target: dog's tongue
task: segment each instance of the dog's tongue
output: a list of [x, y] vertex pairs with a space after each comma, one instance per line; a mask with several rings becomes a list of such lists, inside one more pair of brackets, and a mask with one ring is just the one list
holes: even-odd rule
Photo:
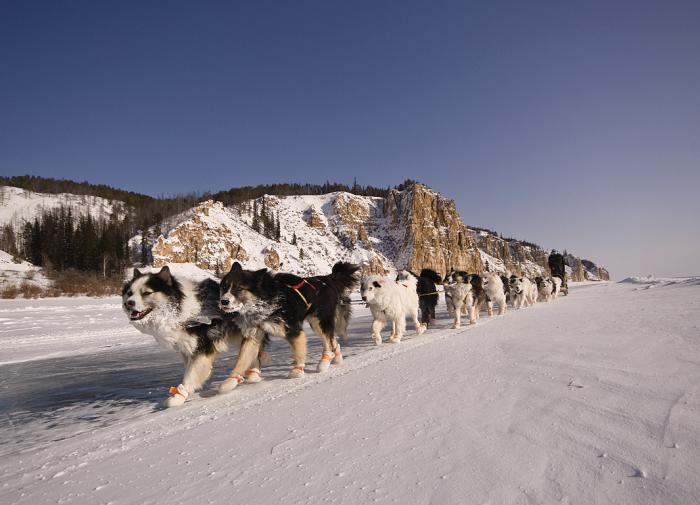
[[136, 317], [139, 316], [140, 312], [136, 311], [137, 310], [133, 310], [131, 314], [132, 317]]

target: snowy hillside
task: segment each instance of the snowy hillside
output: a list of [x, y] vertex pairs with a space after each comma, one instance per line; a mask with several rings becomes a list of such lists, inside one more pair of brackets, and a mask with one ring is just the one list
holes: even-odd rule
[[[345, 348], [346, 361], [323, 375], [309, 373], [302, 381], [288, 380], [289, 346], [276, 340], [271, 347], [271, 364], [264, 369], [264, 382], [244, 385], [224, 396], [213, 393], [232, 366], [231, 357], [217, 363], [212, 383], [181, 408], [163, 411], [157, 408], [168, 387], [179, 380], [182, 366], [178, 356], [129, 326], [117, 299], [56, 299], [31, 302], [0, 301], [4, 343], [0, 391], [0, 502], [9, 504], [166, 503], [249, 503], [550, 504], [691, 504], [700, 503], [700, 350], [697, 329], [700, 325], [700, 285], [676, 281], [647, 291], [632, 283], [573, 285], [570, 296], [498, 317], [480, 319], [478, 325], [452, 331], [441, 298], [437, 325], [421, 336], [410, 333], [402, 344], [373, 347], [369, 336], [370, 320], [366, 309], [358, 307]], [[320, 356], [319, 338], [310, 337], [310, 361]]]
[[[393, 269], [398, 248], [395, 235], [381, 214], [381, 198], [361, 197], [344, 193], [332, 193], [327, 195], [315, 196], [264, 197], [265, 206], [274, 217], [279, 220], [280, 241], [268, 238], [253, 229], [252, 204], [233, 208], [225, 207], [219, 202], [206, 202], [173, 220], [177, 223], [166, 237], [160, 238], [153, 247], [153, 258], [156, 265], [175, 262], [190, 262], [212, 271], [229, 269], [233, 259], [240, 261], [248, 268], [280, 267], [287, 271], [305, 274], [329, 271], [333, 263], [343, 260], [368, 265], [377, 265], [386, 271]], [[340, 214], [339, 206], [350, 202], [361, 211], [371, 227], [365, 241], [356, 235], [352, 220], [355, 216]]]
[[55, 209], [62, 206], [71, 208], [73, 215], [77, 217], [89, 214], [94, 217], [103, 217], [107, 218], [117, 211], [122, 216], [124, 208], [123, 202], [116, 201], [94, 196], [69, 194], [68, 193], [56, 194], [38, 193], [10, 186], [0, 186], [0, 225], [11, 224], [18, 232], [25, 221], [32, 221], [45, 210]]

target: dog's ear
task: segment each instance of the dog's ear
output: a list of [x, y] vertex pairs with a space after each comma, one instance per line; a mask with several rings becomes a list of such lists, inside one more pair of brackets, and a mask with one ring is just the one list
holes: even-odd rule
[[160, 271], [156, 274], [158, 278], [159, 278], [168, 284], [172, 284], [172, 276], [169, 268], [167, 265], [162, 267]]
[[379, 288], [381, 287], [381, 283], [379, 281], [375, 281], [374, 280], [373, 285], [375, 288]]
[[133, 279], [136, 279], [142, 276], [143, 274], [138, 268], [134, 268], [133, 273]]
[[231, 268], [230, 272], [238, 272], [242, 271], [242, 267], [240, 263], [236, 261], [237, 262], [234, 262]]

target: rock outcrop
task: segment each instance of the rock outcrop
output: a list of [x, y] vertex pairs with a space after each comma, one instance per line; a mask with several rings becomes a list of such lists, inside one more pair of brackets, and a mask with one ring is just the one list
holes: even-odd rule
[[392, 224], [399, 239], [397, 261], [397, 268], [405, 268], [417, 273], [423, 268], [430, 268], [442, 274], [446, 273], [451, 269], [478, 272], [483, 271], [483, 264], [471, 233], [461, 220], [454, 201], [450, 200], [420, 184], [415, 184], [410, 190], [402, 191], [392, 190], [385, 200], [385, 216]]
[[[479, 273], [487, 269], [535, 276], [547, 272], [548, 252], [532, 244], [503, 238], [487, 230], [472, 230], [464, 224], [453, 201], [418, 183], [403, 191], [393, 190], [385, 197], [364, 197], [342, 192], [317, 196], [263, 197], [254, 202], [228, 209], [218, 202], [206, 201], [180, 217], [174, 227], [156, 241], [153, 252], [155, 266], [173, 262], [189, 262], [211, 271], [227, 271], [235, 259], [249, 268], [267, 267], [305, 275], [329, 272], [334, 262], [342, 260], [360, 263], [362, 275], [384, 274], [404, 268], [416, 272], [428, 267], [443, 275], [453, 269]], [[607, 271], [574, 256], [566, 256], [571, 279], [608, 278]], [[256, 222], [250, 209], [274, 209], [278, 229], [275, 237], [253, 230]]]
[[152, 249], [153, 261], [154, 266], [159, 267], [169, 263], [192, 263], [200, 268], [214, 272], [223, 272], [228, 271], [234, 261], [247, 262], [250, 257], [240, 239], [226, 224], [216, 219], [225, 209], [220, 202], [214, 202], [210, 200], [202, 203], [190, 212], [191, 217], [178, 225], [168, 233], [167, 238], [162, 235], [158, 237]]

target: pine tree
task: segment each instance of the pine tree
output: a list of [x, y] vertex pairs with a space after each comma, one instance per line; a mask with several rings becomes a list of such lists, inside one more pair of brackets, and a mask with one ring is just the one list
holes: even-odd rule
[[299, 259], [302, 260], [305, 258], [304, 250], [302, 249], [300, 249], [299, 254]]
[[280, 221], [279, 212], [278, 210], [277, 214], [275, 230], [275, 240], [280, 243], [281, 237], [281, 228]]
[[295, 232], [294, 230], [291, 242], [291, 244], [296, 246], [297, 244], [297, 237]]
[[146, 266], [148, 263], [148, 248], [147, 231], [144, 227], [141, 234], [141, 248], [140, 261], [142, 266]]
[[11, 225], [7, 224], [3, 228], [0, 237], [0, 249], [10, 254], [13, 258], [18, 256], [17, 242], [14, 230]]
[[260, 233], [260, 218], [258, 212], [258, 205], [257, 200], [254, 201], [253, 212], [252, 225], [250, 226], [254, 229], [253, 230], [259, 233]]

